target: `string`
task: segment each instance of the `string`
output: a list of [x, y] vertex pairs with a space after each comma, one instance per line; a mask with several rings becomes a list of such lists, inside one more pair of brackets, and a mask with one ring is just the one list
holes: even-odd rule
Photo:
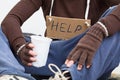
[[[90, 6], [90, 0], [87, 0], [87, 5], [85, 13], [85, 20], [89, 19], [88, 18]], [[51, 3], [50, 13], [49, 16], [53, 15], [52, 14], [52, 9], [54, 2], [54, 0], [52, 0]]]

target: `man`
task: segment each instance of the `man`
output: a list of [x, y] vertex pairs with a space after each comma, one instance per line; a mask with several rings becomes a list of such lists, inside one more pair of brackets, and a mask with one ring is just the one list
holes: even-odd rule
[[[84, 19], [85, 17], [86, 7], [90, 9], [88, 15], [88, 19], [91, 19], [92, 26], [91, 27], [88, 31], [81, 35], [75, 37], [69, 40], [64, 41], [52, 42], [46, 66], [40, 68], [32, 67], [32, 63], [36, 61], [35, 57], [36, 53], [31, 49], [35, 46], [30, 43], [28, 44], [24, 38], [24, 37], [20, 28], [25, 21], [36, 11], [42, 6], [43, 12], [44, 12], [44, 16], [48, 15], [50, 13], [51, 5], [51, 0], [21, 0], [8, 14], [2, 23], [1, 28], [2, 29], [1, 34], [1, 38], [6, 39], [4, 40], [1, 39], [2, 44], [4, 48], [3, 50], [8, 48], [9, 49], [8, 43], [9, 41], [10, 48], [12, 49], [12, 53], [11, 51], [7, 52], [5, 51], [3, 56], [6, 57], [5, 53], [6, 54], [9, 54], [11, 56], [10, 59], [15, 59], [10, 62], [13, 64], [17, 64], [14, 68], [13, 65], [10, 65], [11, 68], [16, 70], [21, 73], [14, 73], [10, 68], [6, 70], [5, 68], [3, 74], [13, 74], [21, 76], [28, 78], [29, 75], [26, 74], [21, 72], [24, 72], [24, 67], [18, 63], [16, 59], [13, 55], [13, 54], [17, 57], [19, 57], [23, 64], [31, 67], [25, 67], [26, 72], [33, 74], [44, 75], [49, 76], [53, 75], [51, 71], [50, 72], [47, 66], [49, 63], [53, 63], [60, 67], [62, 66], [61, 70], [65, 71], [69, 71], [73, 80], [96, 80], [110, 72], [118, 65], [120, 60], [119, 60], [118, 56], [120, 56], [119, 51], [119, 42], [117, 44], [113, 41], [119, 41], [119, 37], [118, 38], [119, 33], [115, 33], [120, 30], [119, 24], [120, 26], [120, 14], [119, 16], [120, 10], [120, 5], [117, 6], [112, 9], [113, 11], [105, 17], [99, 19], [103, 12], [111, 6], [120, 3], [120, 0], [91, 0], [89, 4], [85, 4], [90, 1], [88, 0], [55, 0], [52, 9], [52, 15], [54, 16], [71, 18], [75, 18]], [[2, 58], [1, 62], [5, 62], [8, 67], [9, 63], [3, 60]], [[113, 43], [108, 47], [109, 42]], [[108, 48], [108, 50], [102, 49], [105, 47], [105, 48], [109, 47]], [[108, 36], [112, 36], [109, 39]], [[3, 54], [2, 50], [0, 53]], [[62, 65], [65, 63], [67, 65]], [[15, 54], [18, 53], [18, 55]], [[3, 71], [3, 69], [0, 70]], [[62, 49], [60, 48], [63, 47]], [[3, 65], [2, 68], [4, 67]], [[20, 67], [19, 69], [17, 68]]]

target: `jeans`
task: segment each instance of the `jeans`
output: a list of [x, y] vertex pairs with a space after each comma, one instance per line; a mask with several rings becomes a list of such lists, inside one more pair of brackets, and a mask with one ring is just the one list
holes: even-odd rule
[[[50, 44], [50, 49], [48, 57], [46, 66], [45, 66], [38, 68], [33, 66], [31, 67], [23, 66], [20, 61], [16, 59], [11, 50], [9, 46], [8, 40], [7, 39], [3, 33], [1, 27], [0, 29], [0, 55], [1, 53], [0, 60], [0, 74], [13, 74], [25, 77], [29, 79], [30, 80], [34, 80], [30, 75], [30, 74], [34, 74], [50, 76], [54, 74], [48, 69], [48, 64], [51, 63], [55, 64], [60, 68], [63, 70], [67, 70], [70, 71], [71, 77], [72, 75], [72, 80], [96, 80], [100, 78], [101, 76], [104, 77], [109, 73], [113, 71], [112, 70], [118, 66], [120, 61], [120, 32], [115, 33], [113, 36], [106, 38], [102, 41], [102, 43], [96, 53], [93, 59], [92, 65], [90, 69], [86, 69], [85, 67], [85, 65], [81, 71], [78, 71], [77, 68], [77, 62], [69, 68], [66, 67], [66, 65], [64, 65], [65, 60], [69, 53], [75, 46], [80, 39], [86, 34], [84, 33], [73, 38], [69, 40], [64, 40], [52, 41], [51, 46]], [[109, 13], [115, 8], [113, 6], [112, 8], [108, 9], [102, 17], [106, 16]]]
[[20, 64], [16, 59], [13, 54], [9, 46], [8, 40], [7, 39], [3, 33], [1, 29], [1, 26], [0, 29], [0, 75], [8, 74], [21, 76], [29, 79], [30, 80], [36, 80], [32, 77], [30, 76], [32, 75], [25, 73], [25, 68], [21, 65]]

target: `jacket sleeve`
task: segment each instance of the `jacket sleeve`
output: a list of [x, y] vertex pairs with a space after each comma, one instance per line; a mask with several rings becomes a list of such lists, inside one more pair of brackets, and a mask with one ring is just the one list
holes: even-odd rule
[[26, 42], [22, 34], [22, 32], [20, 28], [25, 21], [36, 11], [39, 9], [42, 4], [42, 1], [40, 0], [22, 0], [18, 2], [11, 10], [8, 14], [3, 21], [1, 25], [2, 26], [2, 30], [3, 32], [6, 36], [7, 37], [10, 44], [10, 48], [11, 47], [13, 51], [16, 51], [19, 47], [25, 43], [26, 43]]
[[120, 0], [102, 0], [106, 2], [105, 3], [109, 6], [111, 6], [118, 5], [120, 2]]
[[119, 31], [120, 31], [120, 3], [109, 15], [101, 19], [100, 18], [100, 22], [102, 22], [106, 27], [108, 31], [109, 35], [112, 35]]

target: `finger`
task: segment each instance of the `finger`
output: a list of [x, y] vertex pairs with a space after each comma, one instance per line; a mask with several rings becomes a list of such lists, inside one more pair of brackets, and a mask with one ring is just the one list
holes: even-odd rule
[[29, 43], [28, 46], [32, 48], [36, 47], [31, 43]]
[[29, 50], [29, 55], [33, 57], [37, 56], [37, 53], [32, 50]]
[[70, 60], [73, 60], [75, 62], [79, 59], [82, 53], [81, 51], [83, 50], [79, 49], [71, 56]]
[[34, 50], [27, 49], [26, 48], [25, 55], [28, 56], [34, 57], [38, 54], [33, 51]]
[[32, 62], [28, 62], [24, 60], [22, 60], [22, 63], [27, 66], [32, 66]]
[[25, 47], [28, 49], [33, 50], [34, 46], [32, 43], [27, 43]]
[[29, 57], [29, 61], [31, 62], [35, 62], [37, 59], [34, 57]]
[[76, 47], [73, 49], [72, 50], [69, 54], [67, 58], [70, 59], [71, 59], [71, 58], [76, 51], [77, 51], [77, 47]]
[[79, 60], [77, 69], [80, 70], [81, 70], [86, 60], [87, 56], [87, 51], [83, 51], [83, 53], [81, 55]]
[[66, 65], [69, 61], [69, 59], [66, 59], [65, 63]]
[[32, 66], [32, 63], [28, 63], [27, 66]]
[[87, 57], [87, 52], [88, 51], [84, 50], [81, 55], [79, 60], [78, 65], [84, 65], [85, 62]]
[[22, 58], [28, 62], [35, 62], [36, 60], [35, 55], [31, 55], [34, 54], [32, 52], [34, 51], [30, 50], [29, 53], [24, 53], [22, 54]]
[[35, 62], [36, 60], [36, 58], [35, 57], [27, 56], [24, 55], [23, 58], [26, 62]]
[[86, 61], [86, 64], [87, 68], [90, 68], [92, 64], [93, 55], [88, 55], [88, 57]]
[[82, 69], [83, 65], [78, 65], [77, 69], [80, 70]]
[[90, 68], [91, 66], [92, 65], [87, 65], [86, 68]]
[[74, 61], [73, 60], [69, 60], [66, 65], [67, 67], [71, 67], [74, 63]]

